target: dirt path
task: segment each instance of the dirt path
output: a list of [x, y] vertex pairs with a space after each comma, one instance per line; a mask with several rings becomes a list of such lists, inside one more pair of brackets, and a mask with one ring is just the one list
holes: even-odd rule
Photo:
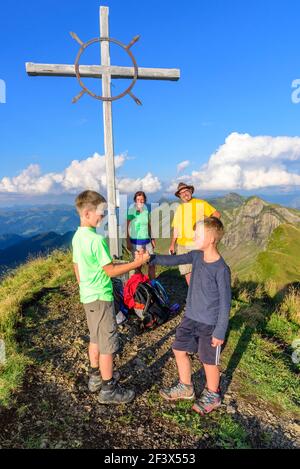
[[[33, 360], [27, 371], [23, 388], [15, 397], [15, 401], [11, 409], [0, 411], [0, 448], [150, 448], [200, 448], [215, 447], [216, 443], [210, 436], [209, 428], [217, 423], [219, 416], [206, 416], [203, 425], [204, 430], [201, 436], [184, 429], [165, 416], [166, 405], [158, 397], [158, 389], [162, 383], [169, 384], [176, 380], [176, 369], [170, 348], [176, 327], [181, 319], [180, 315], [154, 331], [138, 334], [137, 322], [126, 323], [121, 329], [122, 349], [115, 362], [123, 377], [123, 382], [135, 388], [137, 395], [136, 400], [128, 406], [102, 406], [97, 403], [97, 396], [89, 393], [87, 389], [87, 376], [88, 364], [87, 349], [88, 333], [84, 313], [78, 301], [77, 288], [72, 282], [63, 288], [44, 292], [36, 302], [25, 309], [26, 322], [20, 333], [20, 340]], [[225, 396], [222, 412], [229, 414], [247, 430], [251, 447], [276, 447], [291, 448], [297, 446], [299, 422], [281, 419], [278, 423], [278, 417], [255, 403], [241, 400], [235, 391], [233, 380]], [[173, 300], [183, 304], [186, 292], [185, 286], [165, 276], [163, 280]], [[193, 364], [198, 392], [204, 384], [198, 361], [195, 357]], [[270, 431], [273, 436], [270, 441], [261, 436]], [[226, 377], [223, 376], [222, 386], [226, 386]]]

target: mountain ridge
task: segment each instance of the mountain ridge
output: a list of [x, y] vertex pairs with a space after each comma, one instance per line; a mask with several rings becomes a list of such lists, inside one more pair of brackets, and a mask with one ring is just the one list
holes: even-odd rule
[[[220, 248], [222, 254], [234, 273], [244, 278], [253, 277], [253, 271], [260, 272], [263, 279], [274, 270], [266, 267], [271, 262], [267, 259], [273, 259], [275, 253], [269, 253], [272, 234], [283, 225], [300, 226], [300, 210], [284, 207], [278, 204], [271, 204], [258, 196], [244, 197], [234, 193], [230, 193], [221, 197], [207, 200], [217, 208], [222, 213], [222, 220], [225, 226], [225, 233]], [[44, 208], [41, 215], [43, 221], [50, 213], [55, 215], [52, 220], [48, 220], [49, 226], [55, 222], [62, 229], [65, 217], [66, 227], [68, 227], [71, 219], [69, 214], [73, 212], [74, 216], [71, 222], [74, 229], [61, 233], [53, 229], [42, 233], [37, 233], [32, 236], [23, 237], [15, 233], [0, 235], [0, 260], [2, 273], [8, 268], [14, 267], [23, 262], [30, 256], [35, 256], [41, 254], [46, 254], [55, 249], [65, 249], [70, 247], [73, 234], [78, 224], [78, 217], [73, 207], [64, 207], [56, 211], [53, 206], [49, 206], [49, 212]], [[283, 280], [290, 281], [298, 281], [297, 271], [298, 265], [297, 260], [292, 257], [286, 248], [287, 253], [280, 250], [279, 258], [287, 255], [291, 263], [295, 262], [297, 268], [291, 267], [289, 276], [283, 269]], [[159, 238], [157, 242], [157, 251], [163, 253], [168, 253], [170, 238]], [[292, 231], [287, 228], [285, 232], [284, 242], [286, 246], [290, 242], [289, 237], [295, 241]], [[168, 210], [165, 216], [159, 223], [161, 229], [170, 223]], [[40, 208], [35, 210], [31, 209], [29, 215], [39, 216]], [[28, 231], [33, 229], [27, 219], [24, 225]], [[43, 222], [34, 225], [34, 231], [40, 226], [44, 226]], [[278, 281], [280, 276], [276, 270], [276, 278]], [[296, 238], [300, 235], [297, 230]]]
[[70, 247], [72, 238], [74, 234], [73, 230], [61, 235], [52, 231], [47, 233], [42, 233], [21, 241], [5, 249], [0, 249], [0, 272], [4, 272], [8, 268], [12, 268], [26, 261], [30, 256], [34, 257], [34, 256], [47, 254], [56, 249], [67, 249]]
[[[300, 253], [300, 211], [295, 209], [283, 207], [278, 204], [270, 204], [259, 197], [254, 196], [247, 199], [242, 206], [226, 213], [227, 217], [226, 231], [222, 240], [221, 251], [225, 259], [235, 273], [242, 279], [254, 279], [262, 281], [273, 280], [279, 285], [300, 280], [300, 264], [297, 253], [298, 249]], [[276, 242], [276, 246], [279, 250], [278, 254], [274, 256], [274, 238]], [[287, 270], [285, 264], [288, 257], [291, 268]], [[295, 254], [292, 256], [293, 245], [295, 245]], [[296, 229], [296, 234], [292, 231]], [[284, 232], [284, 236], [279, 235]], [[273, 263], [274, 268], [270, 267]]]

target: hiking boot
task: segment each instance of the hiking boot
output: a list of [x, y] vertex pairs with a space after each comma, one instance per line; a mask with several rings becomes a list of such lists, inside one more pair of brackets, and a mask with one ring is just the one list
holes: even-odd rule
[[[102, 377], [101, 379], [100, 373], [93, 373], [89, 375], [88, 388], [91, 393], [94, 393], [100, 390], [102, 385]], [[113, 379], [117, 382], [119, 381], [121, 377], [120, 372], [116, 370], [116, 371], [113, 372]]]
[[218, 393], [213, 392], [205, 388], [199, 400], [197, 400], [194, 404], [192, 408], [193, 410], [201, 415], [204, 415], [209, 413], [215, 409], [221, 406], [221, 395]]
[[180, 382], [178, 382], [178, 384], [172, 387], [166, 388], [161, 389], [159, 392], [161, 396], [165, 399], [170, 401], [181, 400], [193, 400], [195, 397], [194, 389], [192, 384], [190, 385], [186, 385]]
[[102, 388], [99, 394], [98, 400], [100, 404], [125, 404], [130, 402], [134, 399], [135, 395], [134, 391], [130, 389], [125, 389], [115, 382], [113, 384], [109, 385], [104, 388]]

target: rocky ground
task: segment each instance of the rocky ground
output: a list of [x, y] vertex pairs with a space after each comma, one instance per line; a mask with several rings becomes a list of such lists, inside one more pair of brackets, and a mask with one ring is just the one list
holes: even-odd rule
[[[8, 409], [0, 410], [0, 448], [147, 448], [210, 448], [218, 446], [218, 441], [214, 440], [211, 430], [223, 416], [228, 415], [245, 429], [250, 447], [289, 448], [299, 447], [299, 421], [277, 413], [258, 402], [253, 396], [241, 397], [239, 393], [238, 369], [228, 388], [225, 371], [222, 376], [222, 388], [225, 395], [221, 410], [204, 418], [201, 432], [195, 432], [168, 417], [168, 410], [177, 405], [163, 402], [158, 395], [158, 389], [163, 384], [167, 385], [176, 381], [176, 367], [170, 348], [176, 328], [181, 318], [182, 313], [154, 331], [140, 333], [138, 320], [132, 320], [120, 327], [122, 348], [115, 362], [121, 372], [123, 384], [136, 388], [137, 397], [132, 404], [113, 407], [98, 404], [96, 395], [90, 394], [87, 389], [88, 358], [87, 353], [88, 334], [84, 312], [78, 301], [77, 286], [71, 282], [60, 289], [45, 290], [41, 296], [24, 310], [24, 324], [20, 326], [19, 340], [32, 360], [26, 374], [23, 388], [15, 395], [13, 405]], [[162, 277], [162, 282], [170, 293], [172, 300], [184, 304], [186, 288], [165, 273]], [[194, 383], [199, 394], [204, 384], [203, 376], [198, 360], [193, 357]]]

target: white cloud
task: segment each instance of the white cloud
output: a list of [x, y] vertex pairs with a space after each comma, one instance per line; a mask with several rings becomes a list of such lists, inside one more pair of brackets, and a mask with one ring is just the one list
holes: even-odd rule
[[[212, 154], [207, 163], [201, 167], [199, 171], [193, 171], [189, 176], [185, 177], [185, 182], [194, 184], [196, 189], [211, 190], [251, 190], [261, 188], [276, 186], [300, 186], [300, 174], [291, 170], [295, 162], [300, 162], [300, 137], [279, 137], [263, 136], [253, 137], [248, 134], [231, 133], [226, 139], [224, 144], [220, 146], [216, 152]], [[168, 190], [172, 193], [177, 186], [178, 180], [172, 182]]]
[[[88, 188], [92, 190], [103, 190], [106, 186], [106, 170], [105, 157], [95, 153], [93, 156], [81, 161], [75, 160], [71, 162], [70, 166], [65, 169], [62, 184], [62, 188], [67, 192], [75, 192], [81, 189]], [[123, 166], [126, 159], [125, 155], [120, 155], [115, 158], [115, 168], [117, 169]]]
[[124, 178], [118, 181], [117, 185], [120, 191], [124, 193], [134, 193], [141, 190], [147, 193], [153, 193], [158, 191], [162, 188], [161, 183], [157, 177], [152, 175], [149, 171], [143, 178], [134, 179], [128, 178]]
[[[197, 171], [193, 171], [188, 175], [184, 175], [184, 182], [193, 184], [197, 190], [254, 190], [271, 187], [288, 188], [300, 187], [300, 137], [280, 137], [262, 136], [254, 137], [248, 134], [231, 133], [224, 142], [210, 157], [207, 163]], [[106, 172], [105, 157], [96, 153], [90, 157], [82, 160], [73, 160], [68, 167], [61, 172], [51, 172], [43, 174], [38, 164], [32, 164], [15, 177], [3, 177], [0, 181], [0, 193], [9, 194], [45, 195], [74, 194], [87, 188], [106, 192]], [[116, 175], [116, 183], [121, 192], [129, 194], [141, 189], [150, 194], [164, 189], [158, 177], [149, 172], [137, 178], [121, 177], [117, 172], [124, 165], [129, 158], [126, 153], [115, 157]], [[172, 181], [167, 190], [173, 194], [182, 178], [179, 173], [190, 165], [190, 160], [184, 160], [177, 165], [178, 177]]]
[[39, 194], [46, 193], [51, 191], [62, 182], [62, 175], [58, 173], [49, 173], [41, 176], [40, 166], [37, 164], [31, 164], [18, 175], [12, 178], [4, 177], [0, 182], [0, 192], [4, 192], [25, 193]]
[[185, 160], [183, 161], [177, 165], [177, 173], [181, 172], [182, 171], [190, 165], [190, 161], [189, 160]]
[[[65, 170], [60, 173], [50, 173], [42, 174], [40, 166], [36, 164], [32, 164], [25, 169], [18, 175], [14, 177], [5, 177], [0, 180], [0, 192], [5, 193], [19, 193], [35, 195], [42, 194], [57, 194], [68, 193], [72, 194], [84, 189], [88, 189], [102, 191], [106, 190], [106, 172], [105, 157], [96, 153], [84, 160], [73, 160]], [[116, 177], [116, 185], [123, 193], [131, 193], [140, 190], [150, 193], [155, 192], [161, 188], [161, 184], [158, 178], [149, 173], [143, 177], [137, 179], [121, 178]], [[116, 170], [124, 165], [127, 158], [128, 157], [122, 154], [115, 157], [115, 166]]]

